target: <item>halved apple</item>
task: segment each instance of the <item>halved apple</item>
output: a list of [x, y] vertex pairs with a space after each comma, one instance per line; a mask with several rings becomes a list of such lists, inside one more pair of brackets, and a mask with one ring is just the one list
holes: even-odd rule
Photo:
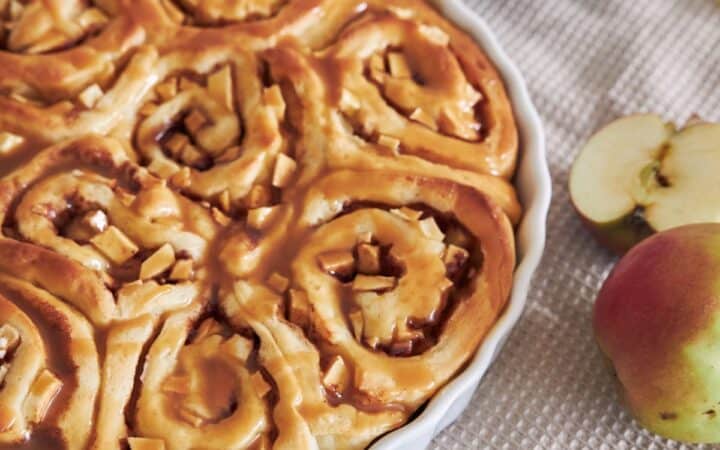
[[592, 136], [578, 156], [571, 170], [569, 188], [573, 205], [599, 241], [617, 252], [622, 253], [644, 238], [655, 232], [691, 223], [720, 222], [720, 124], [694, 123], [679, 131], [656, 115], [638, 115], [617, 119]]

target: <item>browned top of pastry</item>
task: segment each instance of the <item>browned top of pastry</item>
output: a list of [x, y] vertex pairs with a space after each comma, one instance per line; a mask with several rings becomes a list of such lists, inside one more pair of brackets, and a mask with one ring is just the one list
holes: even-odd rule
[[297, 449], [365, 448], [383, 434], [402, 425], [467, 363], [507, 302], [514, 268], [513, 225], [522, 214], [511, 180], [519, 150], [512, 109], [497, 72], [478, 45], [421, 0], [94, 0], [0, 0], [0, 391], [0, 449]]

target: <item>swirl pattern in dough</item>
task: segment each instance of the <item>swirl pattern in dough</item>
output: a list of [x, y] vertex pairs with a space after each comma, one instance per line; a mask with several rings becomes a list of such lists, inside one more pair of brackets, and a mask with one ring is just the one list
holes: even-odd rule
[[500, 77], [481, 49], [422, 0], [230, 0], [0, 0], [0, 449], [134, 450], [247, 449], [361, 449], [412, 419], [427, 401], [465, 366], [503, 310], [509, 296], [515, 262], [513, 228], [522, 214], [511, 180], [519, 148], [513, 114]]

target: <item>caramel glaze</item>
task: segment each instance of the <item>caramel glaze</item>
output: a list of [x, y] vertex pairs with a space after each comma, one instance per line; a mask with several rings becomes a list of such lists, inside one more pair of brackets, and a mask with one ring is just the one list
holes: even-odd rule
[[[340, 100], [344, 86], [343, 73], [347, 71], [350, 62], [332, 57], [318, 57], [311, 60], [312, 66], [323, 79], [326, 87], [326, 101], [330, 104], [337, 104]], [[366, 5], [343, 26], [343, 30], [368, 22], [392, 20], [395, 16], [376, 5]], [[486, 130], [493, 127], [493, 119], [488, 102], [481, 100], [473, 106], [477, 122], [478, 137], [473, 141], [481, 141], [486, 138]], [[363, 75], [368, 82], [374, 85], [387, 104], [394, 108], [400, 115], [409, 116], [412, 111], [393, 101], [384, 91], [383, 85], [371, 76], [369, 63], [365, 60], [363, 70]], [[352, 124], [356, 135], [370, 142], [374, 142], [378, 136], [363, 132], [360, 124], [346, 116], [347, 121]], [[403, 53], [402, 46], [388, 45], [378, 52], [387, 68], [389, 64], [388, 55], [393, 52]], [[409, 66], [411, 79], [419, 86], [427, 85], [422, 73]], [[461, 57], [456, 60], [466, 74], [472, 69], [470, 61]], [[486, 98], [487, 95], [482, 84], [468, 78], [468, 82]], [[456, 51], [451, 45], [451, 50]]]
[[[381, 20], [390, 16], [381, 1], [357, 1], [333, 4], [320, 0], [290, 0], [278, 2], [269, 16], [250, 14], [239, 23], [222, 19], [213, 23], [200, 23], [192, 18], [193, 12], [177, 1], [172, 1], [186, 16], [183, 27], [172, 26], [158, 6], [144, 2], [128, 14], [136, 16], [124, 26], [135, 31], [141, 25], [147, 28], [147, 40], [167, 53], [185, 45], [199, 50], [217, 45], [246, 45], [257, 52], [268, 46], [263, 40], [280, 27], [289, 24], [298, 29], [284, 32], [285, 43], [300, 48], [307, 46], [313, 50], [309, 57], [312, 67], [322, 80], [326, 97], [310, 100], [336, 106], [342, 95], [344, 62], [323, 56], [322, 51], [349, 29], [366, 21]], [[408, 327], [423, 336], [407, 342], [398, 342], [366, 348], [395, 358], [408, 358], [419, 355], [433, 347], [443, 333], [446, 321], [471, 293], [473, 276], [483, 269], [483, 253], [480, 242], [451, 214], [442, 213], [424, 204], [397, 205], [351, 201], [330, 221], [363, 209], [389, 210], [403, 205], [422, 212], [422, 219], [433, 218], [443, 234], [455, 229], [470, 238], [462, 247], [469, 252], [469, 260], [447, 265], [446, 277], [453, 283], [429, 317], [409, 317]], [[218, 227], [219, 231], [210, 242], [205, 256], [195, 267], [205, 273], [200, 286], [203, 311], [193, 323], [186, 344], [193, 342], [199, 324], [211, 317], [222, 324], [225, 336], [236, 333], [251, 339], [255, 345], [245, 367], [252, 373], [259, 372], [270, 387], [270, 393], [264, 399], [270, 410], [278, 403], [278, 386], [258, 359], [259, 338], [248, 328], [233, 327], [219, 309], [219, 292], [229, 292], [236, 280], [218, 257], [232, 236], [245, 232], [250, 249], [260, 246], [269, 233], [250, 229], [246, 224], [246, 211], [241, 207], [229, 212], [231, 223]], [[51, 423], [61, 413], [69, 391], [79, 382], [67, 355], [67, 328], [58, 317], [37, 307], [7, 286], [0, 286], [0, 293], [22, 308], [39, 328], [48, 351], [50, 368], [64, 383], [44, 423], [36, 427], [27, 441], [17, 445], [0, 445], [0, 449], [19, 449], [28, 450], [66, 448]], [[504, 98], [496, 84], [489, 92], [478, 71], [489, 70], [491, 82], [497, 81], [495, 71], [467, 37], [456, 31], [423, 3], [418, 3], [422, 18], [440, 23], [440, 27], [451, 34], [450, 48], [471, 84], [484, 98], [472, 106], [482, 142], [503, 119], [512, 122], [512, 114], [507, 105], [506, 116], [498, 119], [494, 101]], [[282, 153], [297, 159], [301, 166], [303, 127], [303, 100], [289, 80], [273, 78], [267, 64], [262, 63], [259, 75], [265, 88], [279, 84], [287, 108], [280, 126], [283, 142]], [[274, 226], [288, 226], [282, 245], [271, 249], [248, 278], [263, 283], [273, 272], [287, 277], [293, 286], [291, 266], [293, 258], [307, 242], [316, 229], [294, 230], [291, 223], [275, 221]], [[135, 180], [137, 166], [129, 162], [118, 168], [100, 153], [92, 161], [60, 163], [47, 170], [35, 183], [55, 174], [81, 169], [117, 181], [117, 187], [134, 194], [143, 188]], [[234, 401], [227, 368], [212, 361], [199, 368], [206, 378], [200, 389], [214, 411], [222, 411], [219, 420], [243, 405]], [[355, 388], [352, 361], [345, 361], [351, 374], [347, 389], [340, 391], [323, 387], [329, 405], [348, 404], [363, 412], [401, 411], [409, 416], [413, 411], [403, 404], [380, 402]], [[136, 52], [130, 44], [110, 41], [102, 28], [52, 51], [100, 42], [112, 49], [116, 43], [125, 50], [114, 52], [112, 59], [117, 68], [98, 76], [96, 80], [103, 88], [115, 83]], [[140, 265], [150, 254], [150, 250], [142, 250], [122, 265], [113, 265], [108, 273], [114, 281], [106, 286], [116, 295], [119, 287], [138, 278]], [[0, 176], [5, 177], [27, 163], [41, 149], [41, 143], [29, 139], [22, 147], [0, 159]], [[144, 359], [160, 331], [157, 326], [141, 353], [132, 394], [124, 412], [131, 436], [135, 425], [134, 410], [138, 400]], [[282, 190], [273, 187], [270, 204], [290, 207], [296, 215], [302, 208], [307, 184]], [[67, 198], [68, 207], [64, 212], [44, 211], [62, 235], [67, 225], [79, 214], [95, 207]], [[357, 274], [327, 275], [340, 283], [342, 310], [346, 326], [351, 327], [349, 314], [359, 309], [349, 286]], [[399, 278], [405, 275], [405, 266], [391, 257], [392, 242], [373, 242], [381, 247], [380, 275]], [[333, 350], [311, 323], [302, 330], [319, 351], [321, 373], [328, 369]], [[184, 125], [185, 114], [167, 119], [164, 128], [157, 130], [156, 141], [163, 147], [171, 133], [180, 131], [192, 137]], [[10, 202], [2, 226], [5, 237], [24, 241], [16, 229], [15, 210], [22, 197], [18, 195]], [[317, 39], [316, 32], [297, 24], [324, 9], [332, 26], [318, 26], [326, 39]], [[381, 85], [371, 77], [365, 63], [363, 76], [380, 91], [383, 99], [399, 114], [407, 116], [412, 113], [385, 95]], [[511, 154], [517, 145], [514, 127], [508, 126], [500, 131], [500, 139]], [[100, 360], [105, 360], [107, 329], [99, 326], [94, 334]], [[375, 143], [379, 135], [363, 131], [361, 124], [346, 116], [356, 136]], [[189, 200], [210, 208], [210, 201], [173, 187]], [[203, 172], [214, 167], [215, 162], [208, 157], [198, 162], [194, 169]], [[190, 70], [172, 73], [201, 83], [203, 76]], [[69, 50], [76, 63], [92, 60], [90, 55], [77, 50]], [[403, 47], [387, 46], [381, 53], [386, 65], [389, 52], [402, 52]], [[231, 39], [213, 28], [231, 28], [239, 37]], [[160, 284], [172, 284], [167, 271], [154, 278]], [[412, 77], [419, 86], [426, 84], [420, 71], [413, 71]], [[271, 428], [268, 439], [271, 443], [278, 434], [272, 419], [268, 418]], [[283, 314], [290, 321], [289, 296], [286, 292]], [[180, 403], [175, 399], [167, 403], [170, 409], [179, 411]], [[259, 439], [250, 448], [265, 448], [267, 441]], [[247, 133], [243, 125], [237, 145], [242, 145]], [[319, 177], [330, 172], [324, 165], [315, 175]], [[164, 23], [154, 30], [149, 18]], [[56, 91], [45, 96], [54, 101], [60, 97]], [[49, 72], [33, 65], [31, 73]], [[185, 216], [185, 226], [189, 228], [194, 218]], [[138, 158], [140, 165], [149, 165], [149, 161]], [[411, 3], [398, 0], [400, 6]], [[5, 69], [0, 69], [0, 80]]]
[[40, 332], [48, 355], [48, 368], [62, 381], [63, 386], [51, 405], [45, 420], [41, 425], [33, 430], [31, 440], [23, 443], [3, 445], [2, 449], [65, 449], [66, 445], [59, 432], [52, 424], [56, 422], [58, 415], [62, 413], [70, 395], [77, 385], [79, 381], [69, 354], [70, 326], [62, 316], [43, 303], [31, 297], [27, 297], [22, 293], [9, 286], [0, 284], [0, 294], [20, 308], [35, 324]]
[[[403, 205], [422, 212], [421, 220], [432, 216], [443, 233], [453, 228], [469, 237], [466, 249], [470, 254], [469, 260], [463, 264], [448, 268], [447, 277], [453, 282], [453, 286], [446, 293], [439, 308], [428, 318], [410, 318], [409, 327], [423, 332], [424, 338], [409, 342], [395, 342], [386, 346], [380, 345], [376, 348], [365, 347], [375, 352], [381, 352], [393, 357], [409, 357], [421, 354], [434, 345], [443, 331], [445, 320], [449, 317], [460, 302], [470, 294], [470, 282], [475, 275], [482, 270], [483, 255], [481, 245], [464, 226], [453, 215], [442, 213], [424, 204]], [[292, 259], [305, 244], [315, 229], [303, 231], [287, 240], [281, 249], [270, 254], [258, 269], [256, 277], [260, 279], [266, 279], [274, 272], [292, 279], [290, 267]], [[390, 410], [406, 411], [405, 405], [381, 403], [355, 388], [352, 381], [352, 369], [351, 362], [346, 361], [350, 366], [350, 381], [346, 390], [342, 392], [324, 388], [328, 403], [334, 406], [349, 404], [361, 411], [372, 413]], [[356, 272], [348, 275], [327, 274], [342, 283], [340, 287], [342, 294], [342, 309], [345, 314], [346, 326], [351, 327], [348, 314], [358, 309], [352, 294], [351, 285]], [[381, 246], [382, 251], [380, 275], [402, 277], [405, 270], [401, 261], [395, 261], [389, 254], [392, 243], [375, 243]], [[332, 356], [332, 347], [325, 342], [312, 325], [304, 328], [305, 335], [314, 343], [321, 353], [321, 369], [326, 370]], [[399, 206], [370, 202], [355, 201], [344, 205], [341, 213], [334, 217], [329, 221], [362, 209], [376, 209], [388, 211]], [[300, 207], [303, 196], [294, 193], [285, 196], [285, 202]], [[286, 319], [290, 320], [289, 315], [289, 297], [286, 293], [284, 306]], [[253, 242], [261, 242], [263, 235], [258, 232], [251, 232]], [[232, 279], [226, 279], [225, 283], [231, 283]]]
[[[374, 351], [401, 358], [417, 355], [432, 347], [443, 330], [444, 319], [450, 315], [458, 303], [463, 301], [471, 278], [470, 267], [481, 270], [482, 256], [478, 242], [473, 239], [467, 248], [471, 254], [471, 262], [455, 269], [448, 269], [447, 277], [455, 283], [430, 319], [411, 319], [410, 327], [422, 331], [425, 337], [411, 343], [411, 347], [378, 346]], [[220, 253], [228, 236], [243, 228], [244, 215], [240, 215], [213, 240], [202, 265], [206, 267], [209, 276], [203, 285], [209, 299], [204, 313], [195, 323], [200, 324], [204, 318], [213, 317], [227, 326], [227, 320], [217, 308], [217, 292], [221, 289], [229, 289], [235, 279], [226, 273], [220, 261], [212, 256]], [[52, 323], [52, 317], [29, 308], [28, 312], [41, 329], [52, 360], [51, 365], [65, 383], [61, 396], [77, 381], [73, 377], [73, 368], [64, 363], [62, 343], [64, 336], [59, 330], [61, 324]], [[403, 404], [381, 403], [354, 388], [351, 375], [349, 386], [343, 393], [323, 387], [327, 402], [333, 406], [349, 404], [361, 411], [372, 413], [395, 410], [410, 413]], [[265, 279], [274, 272], [291, 278], [290, 270], [291, 258], [304, 244], [313, 230], [306, 230], [287, 241], [258, 267], [255, 277]], [[201, 369], [208, 379], [203, 385], [204, 395], [217, 409], [226, 408], [226, 415], [243, 405], [230, 401], [232, 388], [223, 375], [225, 368], [209, 365]], [[140, 188], [132, 179], [133, 168], [129, 167], [118, 170], [106, 162], [98, 165], [61, 165], [47, 172], [46, 176], [75, 169], [80, 169], [118, 180], [118, 186], [135, 193]], [[7, 446], [0, 445], [0, 449], [36, 450], [52, 448], [64, 448], [54, 429], [41, 426], [34, 430], [30, 439], [22, 444]], [[422, 218], [434, 217], [441, 231], [446, 232], [452, 227], [472, 236], [452, 215], [441, 213], [423, 204], [404, 205], [422, 212]], [[256, 342], [254, 351], [248, 363], [250, 372], [260, 371], [272, 389], [266, 399], [271, 408], [277, 403], [278, 391], [273, 379], [260, 365], [257, 358], [257, 339], [248, 328], [234, 331], [253, 338]], [[121, 284], [137, 278], [140, 262], [148, 255], [148, 251], [142, 251], [121, 266], [114, 266], [110, 274]], [[402, 263], [391, 258], [389, 253], [392, 243], [380, 243], [382, 250], [381, 275], [401, 277], [404, 273]], [[331, 354], [327, 352], [330, 348], [311, 326], [304, 329], [306, 335], [317, 347], [321, 354], [321, 369], [326, 370]], [[275, 191], [273, 203], [292, 205], [296, 210], [301, 208], [304, 191]], [[343, 309], [349, 327], [348, 314], [357, 308], [350, 291], [350, 284], [355, 275], [337, 278], [343, 283]], [[386, 211], [399, 206], [367, 202], [350, 202], [334, 219], [361, 209], [378, 209]], [[126, 421], [131, 430], [135, 421], [133, 413], [141, 385], [138, 381], [125, 411]], [[105, 354], [104, 342], [105, 330], [100, 329], [95, 336], [101, 362]], [[258, 245], [264, 238], [264, 233], [254, 230], [246, 230], [252, 244]], [[59, 230], [70, 220], [69, 212], [53, 215]], [[4, 224], [5, 229], [14, 229], [14, 205]], [[284, 132], [289, 135], [297, 132], [292, 124], [302, 120], [296, 119], [284, 125]], [[52, 415], [62, 411], [62, 397], [53, 402]], [[144, 361], [147, 350], [157, 335], [157, 331], [146, 344], [139, 360]], [[177, 399], [168, 403], [169, 408], [177, 410], [180, 404]], [[0, 286], [0, 293], [14, 300], [15, 296]], [[135, 378], [140, 381], [143, 365], [139, 364]], [[78, 205], [78, 211], [85, 211], [93, 205]], [[157, 281], [172, 283], [161, 275]], [[278, 432], [274, 430], [270, 432], [271, 442]], [[252, 445], [260, 449], [264, 445], [260, 441]], [[70, 212], [74, 200], [68, 199]], [[194, 339], [192, 331], [187, 341]], [[348, 362], [352, 374], [352, 363]]]
[[[0, 444], [0, 449], [44, 450], [66, 448], [66, 444], [52, 424], [61, 412], [69, 394], [78, 383], [74, 367], [69, 363], [67, 343], [70, 330], [60, 316], [24, 299], [20, 293], [7, 286], [0, 285], [0, 294], [22, 308], [39, 329], [48, 352], [49, 367], [63, 383], [62, 389], [53, 402], [44, 422], [35, 428], [27, 441], [15, 444]], [[136, 179], [137, 167], [128, 162], [116, 168], [110, 159], [100, 151], [91, 158], [80, 163], [65, 161], [51, 167], [31, 183], [26, 186], [24, 190], [32, 189], [35, 185], [52, 176], [77, 170], [97, 175], [108, 180], [113, 180], [113, 188], [135, 195], [143, 188]], [[138, 279], [140, 264], [152, 251], [143, 249], [122, 265], [112, 265], [109, 272], [112, 281], [106, 287], [114, 293], [125, 283]], [[62, 211], [43, 209], [42, 214], [52, 220], [60, 235], [71, 221], [83, 213], [97, 208], [97, 205], [88, 204], [70, 195], [66, 200], [66, 209]], [[216, 299], [217, 287], [223, 276], [216, 260], [207, 257], [198, 263], [201, 270], [207, 264], [208, 275], [201, 289], [200, 298], [207, 298], [205, 317], [217, 310]], [[15, 211], [23, 196], [12, 198], [3, 223], [3, 234], [14, 239], [27, 242], [16, 229]], [[95, 333], [95, 343], [100, 362], [105, 359], [107, 328], [97, 327]], [[212, 382], [207, 384], [208, 394], [217, 403], [222, 401], [224, 384], [214, 374]], [[132, 411], [138, 395], [138, 390], [142, 383], [136, 382], [126, 412], [128, 424], [132, 424]], [[167, 271], [155, 278], [159, 283], [172, 284], [176, 282], [166, 278]], [[143, 359], [157, 334], [157, 329], [153, 337], [146, 342], [142, 354]], [[143, 365], [139, 364], [135, 379], [140, 381]], [[212, 247], [216, 248], [223, 241], [222, 234], [220, 239], [213, 242]], [[184, 219], [188, 225], [193, 218], [186, 215]], [[87, 406], [97, 409], [97, 404]], [[88, 244], [84, 240], [78, 244]], [[213, 370], [205, 370], [211, 375]], [[178, 258], [184, 257], [180, 252]]]

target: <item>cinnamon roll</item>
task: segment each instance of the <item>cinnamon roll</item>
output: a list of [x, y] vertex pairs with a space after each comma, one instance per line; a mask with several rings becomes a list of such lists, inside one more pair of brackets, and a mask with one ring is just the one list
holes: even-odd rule
[[515, 262], [513, 228], [522, 215], [511, 180], [519, 145], [512, 110], [499, 75], [479, 47], [421, 0], [225, 0], [0, 0], [0, 449], [134, 450], [245, 449], [361, 449], [407, 422], [467, 364], [508, 301]]
[[0, 376], [2, 383], [0, 390], [0, 446], [14, 448], [20, 445], [30, 436], [46, 448], [59, 448], [63, 445], [73, 448], [84, 448], [87, 444], [91, 430], [85, 425], [92, 422], [93, 409], [87, 406], [94, 403], [100, 384], [97, 349], [92, 325], [79, 313], [60, 299], [26, 281], [2, 274], [0, 278], [0, 353], [1, 357]]
[[124, 119], [133, 114], [136, 104], [147, 88], [145, 79], [151, 76], [151, 69], [156, 53], [155, 49], [142, 46], [146, 32], [131, 18], [120, 13], [126, 7], [123, 1], [100, 1], [96, 2], [76, 0], [26, 1], [10, 0], [0, 3], [0, 15], [3, 25], [2, 43], [5, 51], [0, 52], [0, 129], [7, 132], [31, 134], [35, 140], [48, 144], [90, 132], [109, 133]]
[[298, 378], [299, 410], [320, 448], [361, 448], [381, 433], [398, 426], [463, 366], [502, 309], [509, 293], [514, 262], [512, 229], [504, 213], [481, 193], [447, 182], [402, 174], [340, 171], [317, 181], [305, 196], [297, 223], [289, 238], [295, 245], [279, 250], [263, 276], [264, 283], [238, 281], [222, 303], [226, 315], [239, 324], [249, 324], [258, 334], [272, 340]]

